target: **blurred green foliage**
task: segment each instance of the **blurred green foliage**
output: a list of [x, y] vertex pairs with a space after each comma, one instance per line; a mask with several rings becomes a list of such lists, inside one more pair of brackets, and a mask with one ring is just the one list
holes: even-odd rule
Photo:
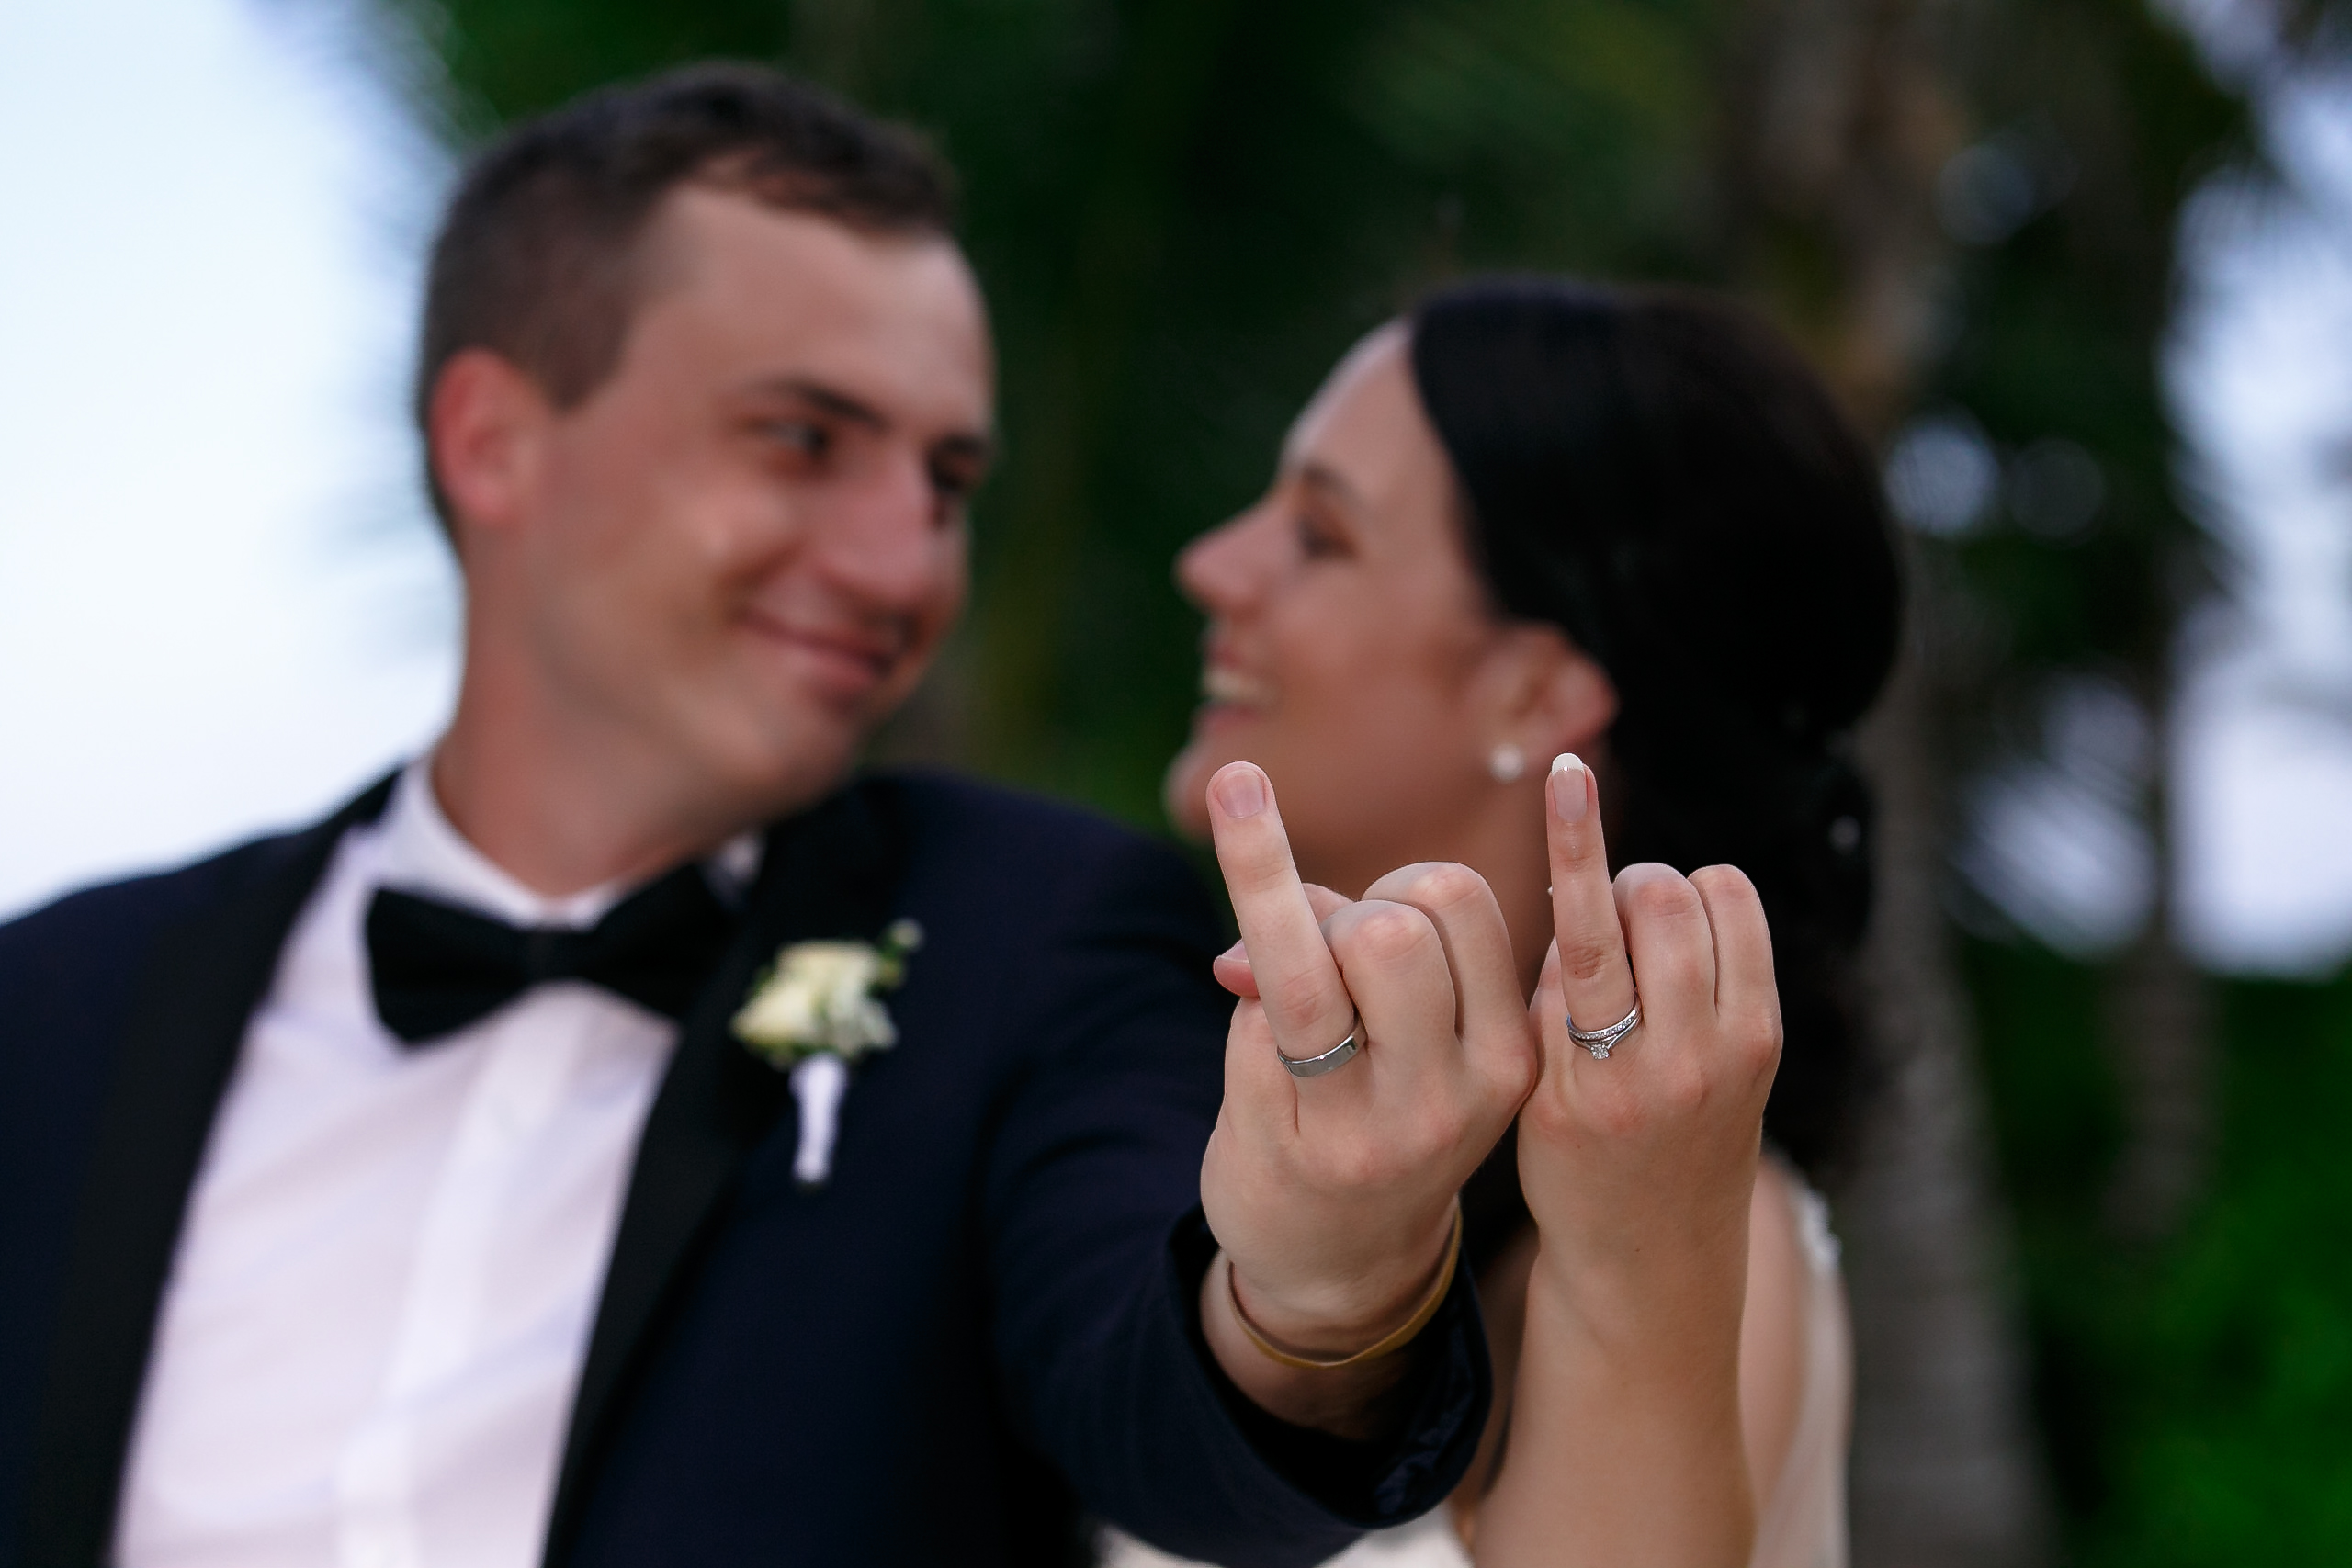
[[2037, 1410], [2063, 1504], [2075, 1568], [2212, 1568], [2249, 1562], [2312, 1563], [2352, 1562], [2352, 1163], [2344, 1159], [2344, 1106], [2352, 1105], [2352, 976], [2323, 986], [2236, 981], [2221, 987], [2218, 1150], [2206, 1191], [2177, 1234], [2156, 1244], [2120, 1241], [2105, 1219], [2100, 1200], [2123, 1123], [2115, 1059], [2099, 1044], [2096, 974], [2025, 947], [1975, 943], [1968, 953], [2000, 1154], [2016, 1226], [2033, 1338]]
[[[1951, 284], [1952, 341], [1924, 391], [1928, 400], [1965, 410], [2008, 460], [2007, 481], [1984, 524], [1951, 552], [1970, 601], [1961, 621], [1973, 638], [1946, 666], [1961, 683], [1962, 754], [1979, 758], [2006, 747], [2034, 748], [2035, 710], [2054, 671], [2096, 671], [2117, 680], [2161, 724], [2179, 615], [2211, 588], [2210, 540], [2183, 512], [2174, 486], [2173, 438], [2154, 369], [2174, 293], [2173, 253], [2178, 211], [2199, 180], [2247, 152], [2242, 107], [2207, 79], [2184, 40], [2152, 21], [2143, 0], [2073, 0], [2013, 7], [1962, 66], [1982, 138], [1973, 152], [2031, 182], [2025, 220], [1996, 240], [1962, 238]], [[2015, 459], [2027, 449], [2062, 443], [2090, 458], [2102, 495], [2074, 528], [2038, 526]]]

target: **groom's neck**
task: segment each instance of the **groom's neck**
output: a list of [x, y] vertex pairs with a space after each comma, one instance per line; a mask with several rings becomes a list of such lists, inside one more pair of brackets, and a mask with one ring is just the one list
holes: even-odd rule
[[744, 785], [697, 770], [679, 748], [633, 731], [626, 723], [568, 710], [526, 682], [501, 680], [469, 661], [452, 723], [435, 749], [429, 776], [446, 818], [477, 851], [526, 887], [551, 898], [609, 884], [639, 881], [711, 852], [731, 838], [818, 798], [837, 782], [831, 772], [781, 788], [770, 780]]

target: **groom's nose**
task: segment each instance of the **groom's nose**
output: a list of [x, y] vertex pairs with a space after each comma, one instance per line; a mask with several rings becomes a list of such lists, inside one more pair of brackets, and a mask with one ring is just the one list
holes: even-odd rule
[[811, 564], [835, 587], [873, 608], [903, 613], [926, 605], [953, 582], [961, 554], [958, 520], [944, 509], [937, 485], [920, 453], [879, 462], [834, 494], [807, 539]]

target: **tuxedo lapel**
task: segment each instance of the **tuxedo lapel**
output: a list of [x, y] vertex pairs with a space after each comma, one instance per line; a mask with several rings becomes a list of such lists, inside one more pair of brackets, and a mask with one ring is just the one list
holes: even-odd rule
[[106, 1559], [131, 1428], [187, 1202], [250, 1018], [270, 985], [285, 938], [346, 828], [379, 814], [391, 791], [388, 777], [326, 821], [302, 833], [253, 848], [259, 863], [229, 899], [165, 931], [137, 972], [79, 1201], [35, 1433], [22, 1561], [31, 1568], [84, 1568]]
[[556, 1565], [570, 1554], [603, 1455], [623, 1417], [631, 1391], [702, 1247], [715, 1229], [741, 1168], [790, 1104], [786, 1077], [756, 1058], [733, 1037], [730, 1023], [761, 970], [786, 942], [823, 938], [873, 939], [891, 917], [903, 864], [903, 839], [885, 807], [886, 787], [864, 784], [772, 829], [739, 935], [682, 1026], [681, 1038], [641, 1136], [569, 1428], [542, 1562]]

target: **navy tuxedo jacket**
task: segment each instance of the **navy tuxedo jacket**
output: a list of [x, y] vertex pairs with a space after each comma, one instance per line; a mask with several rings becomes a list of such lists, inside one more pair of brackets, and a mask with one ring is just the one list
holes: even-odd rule
[[[1464, 1472], [1487, 1410], [1489, 1369], [1466, 1270], [1418, 1349], [1395, 1441], [1351, 1445], [1281, 1426], [1242, 1401], [1202, 1345], [1193, 1299], [1213, 1245], [1196, 1210], [1199, 1162], [1219, 1102], [1227, 1004], [1207, 980], [1217, 927], [1189, 868], [1164, 849], [1080, 814], [943, 777], [874, 776], [774, 829], [737, 937], [689, 1016], [641, 1137], [568, 1433], [546, 1554], [548, 1564], [1046, 1564], [1078, 1560], [1084, 1515], [1105, 1517], [1180, 1553], [1238, 1564], [1304, 1564], [1436, 1504]], [[345, 828], [382, 809], [382, 784], [328, 820], [175, 873], [85, 891], [0, 930], [0, 1568], [58, 1568], [104, 1562], [141, 1382], [186, 1202], [249, 1018], [269, 987], [281, 944]], [[859, 1064], [842, 1109], [831, 1181], [811, 1191], [794, 1184], [795, 1107], [785, 1078], [732, 1041], [728, 1021], [763, 964], [787, 941], [873, 936], [896, 917], [919, 919], [928, 937], [890, 1003], [900, 1042]]]

